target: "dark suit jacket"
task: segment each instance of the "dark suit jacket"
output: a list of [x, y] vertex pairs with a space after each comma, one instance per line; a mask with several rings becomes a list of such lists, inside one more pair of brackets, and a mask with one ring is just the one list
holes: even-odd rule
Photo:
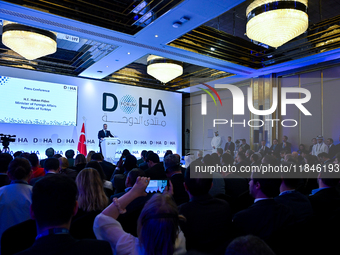
[[332, 144], [329, 148], [329, 152], [328, 153], [331, 159], [334, 157], [335, 157], [335, 156], [338, 151], [338, 149], [336, 145]]
[[55, 173], [47, 173], [43, 176], [37, 177], [30, 180], [29, 184], [33, 186], [36, 182], [43, 178], [47, 176], [53, 175]]
[[105, 174], [106, 178], [106, 180], [111, 180], [112, 175], [115, 169], [115, 165], [114, 165], [111, 163], [107, 161], [104, 160], [98, 163], [101, 165], [101, 166]]
[[245, 152], [250, 149], [250, 146], [247, 144], [243, 145], [242, 143], [241, 147], [245, 148], [243, 149]]
[[262, 157], [266, 155], [270, 152], [270, 150], [266, 145], [264, 151], [262, 148], [262, 146], [261, 146], [258, 152], [262, 155]]
[[329, 217], [333, 215], [335, 211], [340, 210], [340, 196], [336, 189], [334, 188], [326, 188], [319, 191], [313, 195], [308, 196], [309, 200], [311, 203], [315, 216], [321, 218], [325, 217]]
[[170, 180], [173, 186], [173, 197], [177, 205], [180, 205], [189, 201], [189, 197], [184, 187], [184, 175], [181, 173], [177, 174], [175, 174], [170, 177]]
[[294, 192], [285, 193], [281, 195], [274, 198], [274, 199], [277, 203], [285, 205], [292, 209], [296, 222], [301, 222], [307, 220], [312, 217], [313, 213], [313, 210], [311, 204], [306, 196], [301, 193], [297, 191], [292, 191]]
[[270, 148], [270, 152], [272, 152], [275, 157], [279, 158], [280, 156], [280, 146], [278, 143], [275, 147], [275, 148], [274, 150], [274, 146], [273, 144]]
[[252, 205], [250, 207], [235, 214], [233, 218], [233, 223], [235, 227], [236, 233], [239, 235], [246, 235], [251, 234], [259, 237], [265, 240], [269, 238], [278, 231], [291, 224], [295, 221], [291, 210], [286, 206], [278, 203], [273, 199], [266, 199], [258, 201]]
[[181, 229], [185, 235], [186, 241], [186, 247], [188, 251], [193, 250], [209, 254], [224, 254], [226, 247], [231, 236], [231, 210], [229, 204], [225, 201], [213, 197], [208, 194], [201, 196], [193, 197], [190, 201], [179, 206], [179, 213], [186, 217], [186, 222], [180, 222]]
[[232, 156], [234, 156], [235, 146], [236, 145], [232, 142], [230, 142], [229, 148], [228, 145], [228, 141], [225, 145], [224, 150], [225, 151], [229, 150]]
[[101, 213], [101, 210], [95, 211], [86, 212], [79, 208], [77, 213], [72, 219], [72, 220], [70, 228], [70, 233], [74, 238], [79, 239], [96, 239], [96, 237], [93, 231], [93, 225], [95, 217], [100, 213]]
[[105, 136], [104, 130], [100, 130], [98, 133], [98, 139], [104, 138], [107, 137], [113, 137], [113, 136], [108, 129], [107, 131], [106, 129], [106, 134]]
[[280, 147], [280, 151], [283, 150], [289, 151], [287, 152], [290, 153], [292, 152], [291, 149], [292, 151], [291, 147], [291, 143], [287, 142], [286, 141], [286, 146], [287, 147], [283, 148], [283, 143], [281, 143], [279, 149]]
[[10, 182], [10, 179], [9, 179], [7, 174], [1, 174], [0, 177], [0, 187], [10, 184], [11, 180]]
[[21, 255], [42, 255], [40, 254], [49, 255], [90, 255], [95, 254], [112, 255], [112, 251], [111, 247], [109, 243], [105, 241], [94, 240], [88, 239], [79, 240], [75, 239], [69, 234], [59, 234], [53, 235], [44, 236], [38, 239], [34, 242], [33, 246], [28, 249], [16, 254]]
[[165, 170], [162, 162], [158, 163], [152, 167], [146, 170], [145, 171], [145, 175], [146, 177], [150, 177], [151, 180], [163, 180], [167, 179], [165, 172]]

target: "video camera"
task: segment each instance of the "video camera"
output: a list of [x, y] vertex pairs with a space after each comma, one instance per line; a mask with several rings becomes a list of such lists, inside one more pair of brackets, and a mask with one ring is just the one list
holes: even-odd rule
[[8, 147], [10, 143], [11, 142], [15, 142], [15, 139], [16, 135], [8, 135], [0, 134], [0, 141], [1, 141], [4, 148], [4, 149], [8, 149], [10, 147]]

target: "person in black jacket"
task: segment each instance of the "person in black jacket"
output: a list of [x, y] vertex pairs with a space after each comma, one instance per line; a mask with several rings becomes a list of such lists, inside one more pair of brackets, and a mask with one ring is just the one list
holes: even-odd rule
[[180, 158], [177, 156], [179, 155], [171, 154], [166, 157], [165, 158], [163, 162], [165, 171], [167, 177], [171, 182], [173, 186], [173, 197], [177, 205], [184, 203], [189, 201], [189, 197], [185, 189], [183, 184], [184, 182], [184, 176], [182, 173], [180, 166]]
[[52, 175], [43, 178], [36, 183], [33, 188], [32, 199], [32, 207], [31, 214], [32, 218], [36, 220], [37, 230], [38, 234], [34, 243], [30, 248], [18, 253], [19, 255], [41, 254], [47, 255], [52, 254], [61, 254], [65, 255], [78, 254], [105, 254], [110, 255], [112, 252], [109, 242], [103, 241], [86, 239], [80, 240], [74, 239], [69, 233], [70, 226], [72, 217], [77, 213], [78, 208], [78, 204], [76, 200], [77, 192], [77, 187], [74, 181], [66, 176], [58, 175]]

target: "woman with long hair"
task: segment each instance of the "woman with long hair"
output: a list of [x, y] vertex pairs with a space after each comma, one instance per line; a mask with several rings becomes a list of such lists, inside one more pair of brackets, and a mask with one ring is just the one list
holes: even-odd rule
[[115, 254], [137, 254], [160, 255], [185, 254], [185, 237], [179, 227], [179, 222], [180, 218], [177, 207], [171, 196], [167, 194], [156, 194], [151, 197], [145, 205], [139, 217], [137, 231], [139, 237], [135, 237], [125, 232], [117, 220], [118, 216], [126, 212], [126, 207], [135, 199], [141, 196], [146, 196], [145, 189], [149, 183], [150, 179], [145, 177], [138, 177], [136, 182], [132, 189], [124, 195], [117, 199], [114, 199], [112, 204], [107, 207], [103, 212], [96, 217], [94, 224], [94, 229], [97, 239], [109, 241]]
[[73, 219], [70, 231], [73, 236], [78, 239], [89, 238], [96, 239], [92, 229], [94, 220], [96, 216], [106, 208], [108, 204], [108, 199], [104, 191], [103, 184], [102, 180], [97, 170], [92, 168], [85, 168], [77, 175], [76, 182], [78, 190], [78, 211], [76, 215]]

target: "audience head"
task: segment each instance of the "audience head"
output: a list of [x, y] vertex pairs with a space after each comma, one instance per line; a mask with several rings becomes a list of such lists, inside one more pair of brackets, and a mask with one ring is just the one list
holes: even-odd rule
[[[291, 178], [292, 176], [292, 174], [287, 172], [283, 172], [282, 170], [281, 175], [281, 185], [280, 190], [281, 192], [285, 190], [292, 190], [298, 188], [299, 184], [300, 184], [301, 180], [300, 178]], [[289, 162], [282, 162], [281, 165], [288, 168], [292, 169], [297, 166], [296, 165], [296, 164]], [[283, 189], [284, 185], [286, 187]]]
[[[274, 197], [279, 194], [279, 189], [281, 182], [281, 177], [279, 173], [271, 172], [263, 173], [253, 172], [252, 171], [251, 176], [249, 183], [249, 191], [251, 195], [255, 198], [266, 198], [264, 197], [270, 198]], [[266, 167], [270, 167], [270, 165], [266, 165]]]
[[212, 178], [203, 178], [207, 175], [203, 176], [204, 175], [201, 176], [202, 178], [191, 178], [190, 173], [190, 168], [192, 168], [195, 166], [189, 166], [186, 170], [184, 180], [185, 180], [184, 184], [187, 191], [188, 192], [189, 192], [191, 196], [200, 196], [208, 194], [212, 186]]
[[56, 158], [51, 157], [51, 158], [46, 159], [45, 164], [44, 162], [44, 167], [45, 171], [49, 171], [58, 172], [60, 171], [60, 163], [58, 159]]
[[171, 154], [173, 154], [172, 150], [167, 150], [164, 155], [163, 158], [163, 159], [167, 156]]
[[326, 143], [328, 146], [332, 144], [334, 143], [332, 142], [334, 142], [332, 138], [328, 138], [326, 142]]
[[87, 155], [86, 160], [87, 163], [91, 161], [92, 159], [92, 155], [96, 153], [96, 152], [92, 150], [93, 151], [89, 151]]
[[14, 180], [21, 180], [28, 181], [29, 177], [30, 178], [32, 170], [31, 171], [31, 166], [30, 162], [26, 159], [17, 157], [10, 162], [8, 166], [8, 175], [9, 179]]
[[53, 157], [58, 159], [62, 157], [62, 155], [60, 154], [54, 154]]
[[39, 163], [39, 159], [37, 155], [35, 153], [31, 153], [28, 157], [28, 159], [30, 162], [32, 167], [38, 167]]
[[93, 160], [89, 162], [88, 162], [85, 167], [86, 168], [92, 168], [98, 171], [99, 174], [103, 182], [107, 179], [107, 178], [100, 164], [99, 163], [99, 162]]
[[197, 154], [197, 158], [203, 157], [203, 151], [201, 150], [199, 150]]
[[285, 162], [290, 162], [296, 164], [297, 163], [297, 159], [292, 155], [294, 154], [286, 154], [285, 157]]
[[288, 138], [287, 136], [283, 136], [283, 142], [287, 142]]
[[125, 171], [127, 172], [137, 167], [137, 160], [135, 156], [131, 154], [127, 155], [126, 154], [125, 160], [122, 166], [124, 170]]
[[250, 160], [253, 162], [257, 162], [259, 159], [258, 155], [254, 153], [254, 155], [253, 153], [250, 157]]
[[86, 159], [84, 155], [82, 154], [78, 154], [75, 158], [74, 164], [75, 166], [79, 164], [86, 164]]
[[316, 138], [312, 138], [312, 140], [311, 140], [313, 145], [317, 144], [317, 139]]
[[211, 160], [213, 165], [219, 165], [220, 163], [220, 159], [218, 154], [217, 153], [213, 153], [209, 156], [211, 156]]
[[340, 179], [339, 177], [339, 173], [334, 171], [321, 171], [319, 174], [317, 181], [319, 186], [319, 188], [328, 187], [336, 187], [339, 183]]
[[244, 144], [245, 146], [246, 142], [246, 139], [241, 139], [243, 145]]
[[244, 153], [240, 152], [237, 154], [237, 162], [242, 162], [242, 161], [246, 160], [246, 155]]
[[73, 158], [75, 154], [74, 150], [70, 149], [66, 151], [65, 154], [66, 158], [68, 159], [72, 159]]
[[87, 212], [94, 211], [100, 211], [104, 209], [108, 204], [108, 199], [104, 191], [103, 183], [99, 173], [96, 169], [90, 168], [86, 168], [79, 172], [76, 178], [76, 182], [78, 190], [78, 199], [79, 208]]
[[328, 160], [330, 159], [330, 157], [328, 153], [322, 152], [323, 153], [319, 153], [318, 156], [319, 161], [323, 163]]
[[91, 160], [99, 161], [100, 162], [104, 160], [104, 158], [102, 154], [100, 153], [95, 153], [91, 156]]
[[152, 152], [153, 153], [148, 154], [147, 159], [147, 163], [149, 168], [150, 168], [159, 163], [160, 162], [159, 157], [157, 154]]
[[231, 136], [228, 136], [228, 142], [231, 142], [232, 138]]
[[122, 153], [122, 157], [126, 157], [126, 156], [131, 154], [129, 150], [128, 149], [124, 149]]
[[225, 165], [232, 165], [234, 160], [233, 157], [234, 156], [230, 156], [232, 155], [228, 153], [224, 153], [222, 156], [222, 163]]
[[304, 144], [300, 144], [299, 147], [300, 152], [301, 151], [305, 150], [305, 148]]
[[248, 159], [254, 152], [253, 150], [248, 149], [245, 154], [245, 155]]
[[21, 155], [22, 151], [16, 151], [13, 155], [14, 159], [15, 158]]
[[275, 156], [269, 155], [265, 155], [262, 159], [262, 163], [265, 164], [274, 165], [272, 166], [277, 165], [277, 160]]
[[171, 154], [164, 158], [163, 162], [164, 168], [167, 174], [167, 175], [171, 176], [173, 173], [181, 171], [180, 168], [180, 160], [176, 155], [172, 154]]
[[142, 150], [141, 155], [142, 159], [145, 161], [146, 161], [146, 157], [147, 151], [146, 150]]
[[136, 181], [139, 176], [145, 176], [145, 172], [142, 170], [138, 168], [135, 168], [130, 171], [129, 172], [126, 179], [125, 184], [126, 187], [133, 187], [133, 185], [134, 185]]
[[10, 154], [6, 153], [1, 153], [0, 156], [0, 173], [6, 173], [8, 170], [8, 166], [13, 159], [13, 158]]
[[273, 142], [274, 145], [277, 145], [278, 143], [278, 139], [274, 139]]
[[53, 157], [55, 153], [54, 149], [51, 147], [47, 149], [46, 148], [45, 154], [48, 158]]
[[57, 174], [59, 175], [53, 175], [47, 176], [36, 182], [33, 188], [32, 194], [31, 217], [35, 219], [39, 230], [43, 230], [50, 227], [56, 227], [65, 225], [70, 223], [71, 217], [76, 214], [78, 206], [76, 201], [77, 191], [77, 187], [75, 182], [70, 178], [66, 176]]
[[323, 144], [323, 136], [319, 135], [318, 137], [317, 135], [317, 143], [321, 144], [322, 142]]
[[24, 153], [21, 153], [19, 157], [24, 158], [29, 160], [29, 157], [30, 153], [26, 152], [22, 152]]
[[214, 164], [213, 161], [213, 160], [210, 154], [207, 154], [203, 157], [202, 162], [207, 166], [212, 166]]
[[234, 239], [228, 246], [226, 250], [225, 255], [275, 255], [275, 254], [272, 250], [263, 240], [256, 236], [250, 235], [246, 235], [248, 236], [241, 236]]
[[174, 247], [179, 231], [179, 216], [177, 206], [174, 201], [173, 198], [167, 195], [159, 194], [155, 194], [147, 201], [138, 219], [137, 226], [137, 231], [140, 242], [143, 247], [146, 254], [174, 254]]
[[59, 160], [60, 164], [62, 170], [68, 168], [69, 167], [69, 163], [67, 159], [68, 158], [62, 157], [61, 157], [57, 160]]
[[218, 156], [221, 156], [223, 153], [223, 149], [221, 148], [217, 148], [217, 152]]

